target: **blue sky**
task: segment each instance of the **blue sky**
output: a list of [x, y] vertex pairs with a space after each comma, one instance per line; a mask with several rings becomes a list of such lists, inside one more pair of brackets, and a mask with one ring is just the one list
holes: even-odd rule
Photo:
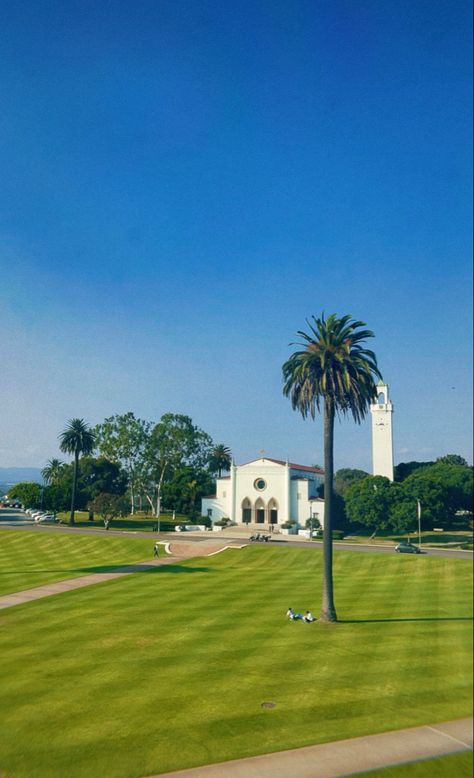
[[[395, 406], [395, 461], [431, 459], [449, 452], [472, 459], [471, 82], [471, 8], [464, 0], [336, 0], [232, 1], [170, 0], [122, 2], [26, 0], [1, 6], [0, 226], [1, 466], [41, 466], [58, 453], [57, 437], [69, 418], [82, 417], [93, 425], [109, 415], [133, 410], [141, 418], [156, 420], [165, 412], [186, 413], [216, 441], [230, 446], [238, 463], [266, 454], [304, 463], [322, 463], [322, 422], [302, 421], [281, 392], [281, 365], [292, 351], [289, 344], [311, 314], [336, 312], [364, 320], [377, 336], [372, 343]], [[336, 467], [371, 468], [369, 420], [359, 427], [347, 420], [336, 428]]]

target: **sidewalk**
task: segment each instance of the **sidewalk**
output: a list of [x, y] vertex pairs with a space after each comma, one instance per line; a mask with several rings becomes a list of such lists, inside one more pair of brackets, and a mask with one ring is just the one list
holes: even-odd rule
[[53, 595], [89, 586], [133, 574], [146, 571], [161, 566], [178, 563], [183, 560], [198, 556], [204, 556], [217, 553], [227, 547], [226, 539], [210, 538], [198, 544], [191, 542], [180, 541], [176, 542], [161, 542], [165, 546], [173, 546], [168, 556], [144, 562], [120, 566], [109, 572], [94, 573], [50, 583], [9, 594], [0, 597], [0, 609], [4, 609]]
[[146, 778], [289, 778], [338, 778], [372, 770], [451, 754], [472, 749], [473, 743], [473, 718], [463, 719], [334, 742], [210, 765], [151, 776]]

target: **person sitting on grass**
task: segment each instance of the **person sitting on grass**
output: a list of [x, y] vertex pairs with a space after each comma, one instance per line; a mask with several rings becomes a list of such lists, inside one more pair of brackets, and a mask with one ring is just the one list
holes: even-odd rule
[[306, 623], [311, 623], [315, 621], [315, 619], [310, 611], [307, 611], [303, 619]]
[[287, 612], [287, 617], [291, 620], [299, 620], [303, 618], [301, 613], [295, 613], [291, 607], [290, 607]]

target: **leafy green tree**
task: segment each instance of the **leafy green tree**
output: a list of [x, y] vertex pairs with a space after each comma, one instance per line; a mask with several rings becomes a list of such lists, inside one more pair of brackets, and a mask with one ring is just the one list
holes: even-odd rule
[[222, 470], [229, 471], [232, 462], [230, 449], [223, 444], [218, 444], [212, 449], [209, 464], [212, 473], [218, 472], [218, 478], [221, 478]]
[[320, 619], [324, 621], [336, 621], [337, 617], [334, 603], [332, 565], [332, 532], [333, 528], [334, 420], [336, 414], [351, 414], [356, 423], [360, 423], [369, 410], [371, 402], [376, 398], [377, 392], [374, 377], [381, 378], [375, 354], [364, 347], [365, 341], [374, 336], [370, 330], [359, 329], [366, 326], [364, 322], [354, 320], [348, 315], [338, 318], [336, 314], [330, 314], [326, 320], [324, 314], [318, 319], [307, 320], [309, 332], [298, 331], [301, 341], [295, 345], [302, 346], [283, 364], [284, 394], [290, 397], [293, 408], [299, 410], [305, 419], [309, 413], [314, 420], [316, 412], [323, 408], [324, 430], [325, 512], [323, 539], [324, 560], [323, 598]]
[[26, 507], [35, 508], [41, 507], [42, 487], [41, 485], [35, 482], [19, 482], [8, 489], [8, 500], [16, 500]]
[[185, 415], [167, 413], [162, 416], [159, 423], [155, 426], [147, 442], [142, 473], [142, 484], [145, 491], [145, 495], [155, 515], [160, 518], [162, 491], [166, 479], [171, 479], [178, 470], [187, 467], [192, 467], [197, 471], [204, 470], [208, 462], [213, 444], [209, 435], [194, 425], [190, 417]]
[[95, 427], [94, 432], [100, 454], [112, 462], [119, 463], [127, 475], [130, 490], [131, 508], [132, 516], [135, 512], [137, 493], [143, 480], [143, 474], [145, 463], [145, 455], [153, 423], [136, 418], [132, 411], [125, 414], [111, 416]]
[[74, 522], [76, 489], [79, 472], [79, 458], [81, 454], [91, 454], [95, 447], [95, 438], [93, 432], [89, 426], [81, 419], [77, 418], [69, 421], [65, 430], [59, 435], [60, 443], [60, 448], [64, 453], [73, 454], [74, 458], [74, 463], [71, 498], [71, 507], [69, 523], [73, 526]]
[[402, 482], [413, 473], [418, 470], [428, 467], [435, 463], [432, 461], [421, 462], [417, 461], [411, 461], [409, 462], [402, 462], [394, 467], [394, 480], [397, 482]]
[[345, 511], [350, 522], [365, 526], [372, 530], [373, 534], [380, 530], [384, 530], [390, 527], [390, 514], [393, 498], [392, 484], [389, 479], [382, 476], [368, 476], [362, 479], [354, 481], [347, 491], [345, 497]]
[[424, 524], [439, 524], [447, 526], [455, 519], [456, 510], [472, 510], [473, 485], [472, 470], [466, 466], [439, 462], [429, 467], [415, 472], [403, 482], [403, 493], [405, 497], [413, 501], [420, 500], [422, 507], [422, 519]]
[[127, 515], [129, 502], [123, 495], [104, 493], [97, 495], [94, 499], [90, 501], [88, 507], [90, 511], [95, 512], [102, 517], [106, 529], [108, 530], [110, 521], [117, 517]]
[[202, 470], [197, 470], [190, 466], [185, 466], [176, 470], [172, 477], [164, 483], [163, 490], [163, 504], [179, 513], [187, 515], [193, 520], [197, 514], [197, 507], [201, 498], [210, 493], [214, 487], [214, 482], [209, 472]]
[[120, 495], [124, 495], [127, 489], [127, 475], [117, 462], [112, 462], [104, 457], [95, 458], [90, 456], [80, 458], [80, 474], [79, 487], [85, 494], [88, 501], [103, 493]]
[[468, 463], [462, 456], [455, 454], [448, 454], [442, 457], [436, 459], [436, 464], [460, 465], [461, 466], [468, 467]]
[[353, 483], [369, 476], [369, 473], [358, 469], [342, 468], [337, 471], [334, 476], [334, 491], [342, 497], [344, 497], [348, 489]]

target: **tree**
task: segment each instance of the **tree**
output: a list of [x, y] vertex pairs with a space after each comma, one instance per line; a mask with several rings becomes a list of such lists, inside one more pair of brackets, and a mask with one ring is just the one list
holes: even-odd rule
[[392, 484], [389, 479], [382, 476], [366, 476], [365, 478], [354, 481], [347, 490], [345, 497], [345, 511], [350, 522], [369, 527], [375, 533], [379, 530], [390, 528], [390, 511], [393, 499]]
[[74, 523], [76, 488], [79, 471], [79, 458], [80, 454], [91, 454], [95, 447], [95, 438], [93, 433], [89, 426], [81, 419], [76, 418], [69, 421], [67, 428], [59, 435], [60, 443], [60, 449], [65, 453], [74, 454], [74, 463], [71, 498], [71, 507], [69, 524], [73, 525]]
[[190, 417], [185, 415], [168, 413], [162, 416], [159, 423], [155, 426], [147, 442], [142, 473], [142, 482], [146, 497], [157, 518], [160, 516], [162, 491], [165, 478], [172, 478], [178, 469], [188, 466], [193, 468], [197, 471], [204, 470], [208, 462], [213, 444], [209, 435], [194, 425]]
[[213, 472], [218, 471], [218, 478], [221, 478], [222, 470], [227, 471], [230, 469], [232, 461], [230, 449], [223, 444], [218, 444], [212, 449], [209, 464], [212, 473]]
[[468, 465], [467, 461], [461, 456], [456, 454], [448, 454], [438, 458], [437, 457], [436, 464], [462, 465], [461, 466], [467, 467]]
[[60, 480], [64, 472], [65, 467], [65, 463], [60, 460], [56, 458], [48, 460], [46, 466], [42, 469], [41, 473], [44, 480], [48, 485], [52, 485], [57, 484]]
[[214, 484], [209, 472], [202, 470], [198, 470], [189, 466], [184, 466], [176, 470], [171, 479], [165, 481], [163, 485], [163, 503], [170, 508], [174, 509], [179, 513], [183, 513], [188, 515], [193, 519], [197, 513], [196, 505], [203, 496], [207, 495], [212, 491]]
[[132, 411], [121, 415], [116, 415], [106, 418], [103, 423], [96, 426], [94, 430], [100, 454], [113, 462], [120, 463], [127, 475], [129, 484], [132, 516], [135, 512], [135, 500], [142, 474], [146, 447], [153, 423], [136, 418]]
[[341, 496], [344, 497], [349, 487], [354, 483], [369, 476], [369, 473], [358, 469], [342, 468], [337, 471], [334, 476], [334, 491]]
[[299, 410], [305, 419], [309, 413], [313, 419], [323, 406], [324, 431], [325, 509], [325, 516], [323, 537], [324, 569], [322, 608], [320, 616], [321, 621], [336, 621], [337, 617], [334, 603], [332, 567], [333, 490], [334, 456], [334, 416], [351, 414], [356, 423], [360, 423], [369, 410], [370, 404], [376, 397], [377, 391], [374, 377], [382, 378], [374, 352], [363, 347], [365, 340], [374, 336], [370, 330], [359, 329], [366, 326], [364, 322], [354, 320], [348, 315], [339, 318], [333, 313], [326, 319], [323, 313], [320, 319], [307, 320], [309, 333], [301, 331], [297, 333], [302, 340], [295, 344], [304, 347], [294, 353], [283, 365], [284, 394], [290, 397], [293, 409]]
[[40, 507], [41, 503], [42, 489], [41, 485], [35, 482], [19, 482], [8, 489], [8, 499], [18, 500], [24, 507]]
[[110, 521], [118, 516], [123, 516], [127, 514], [128, 510], [128, 501], [121, 495], [106, 493], [101, 493], [94, 498], [88, 505], [90, 511], [99, 513], [97, 514], [102, 517], [106, 529], [108, 530]]
[[435, 463], [432, 461], [421, 462], [417, 461], [411, 461], [409, 462], [402, 462], [394, 467], [394, 480], [397, 482], [401, 482], [403, 481], [416, 471], [430, 466]]
[[422, 506], [422, 520], [429, 523], [448, 526], [455, 518], [456, 511], [465, 510], [472, 510], [473, 484], [472, 469], [467, 466], [438, 462], [431, 466], [415, 472], [402, 483], [404, 496], [413, 501], [419, 500]]

